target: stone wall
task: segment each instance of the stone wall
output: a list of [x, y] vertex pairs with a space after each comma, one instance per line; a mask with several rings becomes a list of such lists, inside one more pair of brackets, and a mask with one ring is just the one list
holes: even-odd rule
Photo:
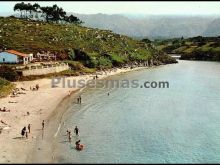
[[44, 66], [39, 66], [33, 67], [30, 69], [22, 70], [22, 75], [24, 76], [39, 75], [43, 75], [47, 74], [60, 72], [66, 70], [70, 69], [69, 68], [68, 64], [58, 64], [60, 65]]

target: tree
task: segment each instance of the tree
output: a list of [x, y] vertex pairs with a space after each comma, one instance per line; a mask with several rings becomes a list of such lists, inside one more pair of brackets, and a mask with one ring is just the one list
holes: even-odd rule
[[14, 11], [20, 11], [20, 18], [24, 17], [23, 16], [22, 13], [25, 7], [25, 6], [24, 2], [19, 3], [15, 4], [14, 9]]
[[72, 15], [70, 15], [69, 18], [69, 22], [72, 23], [79, 23], [80, 21], [78, 18]]
[[48, 22], [51, 20], [53, 8], [51, 7], [45, 6], [47, 7], [41, 7], [42, 15], [42, 17], [44, 17], [47, 23]]
[[59, 7], [55, 4], [54, 6], [53, 4], [52, 11], [52, 19], [51, 17], [52, 21], [56, 21], [54, 22], [58, 23], [58, 21], [63, 20], [65, 18], [66, 14], [66, 12], [60, 7]]
[[29, 2], [26, 6], [26, 10], [29, 11], [29, 18], [33, 18], [33, 14], [34, 10], [33, 4], [32, 6]]
[[82, 23], [82, 21], [76, 17], [72, 15], [68, 16], [67, 15], [64, 19], [65, 21], [69, 23], [80, 24]]
[[152, 43], [150, 42], [152, 41], [147, 38], [143, 39], [142, 38], [142, 42], [148, 43]]
[[22, 17], [22, 12], [21, 8], [20, 3], [16, 3], [18, 4], [15, 4], [14, 9], [14, 11], [20, 11], [20, 17]]
[[40, 10], [40, 5], [36, 3], [33, 5], [33, 10], [35, 13], [35, 18], [38, 18], [38, 13], [40, 13], [39, 8]]
[[[38, 19], [38, 13], [41, 13], [41, 17], [43, 17], [46, 22], [54, 22], [59, 23], [59, 21], [64, 21], [70, 23], [80, 24], [83, 22], [76, 17], [72, 15], [68, 16], [66, 16], [66, 12], [62, 9], [64, 8], [59, 7], [55, 4], [52, 6], [41, 7], [39, 4], [35, 3], [34, 5], [30, 4], [31, 3], [26, 4], [23, 2], [21, 3], [19, 3], [15, 4], [14, 9], [14, 11], [20, 11], [21, 13], [21, 19], [22, 17], [22, 11], [25, 11], [25, 18], [34, 18], [34, 17]], [[28, 13], [29, 11], [29, 15], [28, 17]], [[34, 15], [35, 12], [35, 17]]]

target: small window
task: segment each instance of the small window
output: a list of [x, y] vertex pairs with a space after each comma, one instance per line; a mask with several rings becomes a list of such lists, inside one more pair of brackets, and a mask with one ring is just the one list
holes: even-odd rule
[[3, 62], [5, 62], [5, 58], [3, 58]]

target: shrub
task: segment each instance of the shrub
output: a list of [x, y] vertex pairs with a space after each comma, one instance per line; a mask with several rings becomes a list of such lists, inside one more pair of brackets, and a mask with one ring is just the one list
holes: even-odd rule
[[112, 67], [112, 63], [111, 60], [105, 57], [100, 57], [98, 61], [98, 66], [101, 68], [108, 68]]
[[73, 49], [70, 49], [68, 53], [69, 59], [71, 60], [75, 60], [76, 57], [75, 52]]
[[6, 80], [2, 78], [0, 78], [0, 98], [3, 97], [7, 96], [9, 93], [10, 95], [10, 93], [15, 86], [15, 85]]
[[77, 61], [66, 61], [64, 62], [68, 63], [69, 67], [73, 70], [81, 70], [85, 68], [85, 67], [81, 62]]
[[1, 77], [7, 80], [11, 81], [15, 81], [19, 80], [20, 77], [17, 72], [13, 69], [12, 68], [12, 67], [5, 65], [1, 66], [0, 67], [0, 77]]
[[110, 54], [110, 59], [112, 60], [112, 64], [115, 66], [118, 66], [124, 63], [125, 62], [125, 58], [115, 54]]

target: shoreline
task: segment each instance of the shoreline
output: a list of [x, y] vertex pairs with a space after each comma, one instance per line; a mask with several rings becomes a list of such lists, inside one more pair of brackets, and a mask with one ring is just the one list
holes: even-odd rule
[[[11, 110], [10, 112], [0, 112], [0, 120], [4, 121], [7, 125], [0, 123], [0, 125], [3, 129], [0, 135], [0, 139], [1, 143], [0, 146], [3, 154], [0, 157], [0, 163], [23, 163], [32, 160], [32, 155], [27, 153], [33, 153], [33, 149], [38, 145], [39, 138], [41, 131], [41, 124], [42, 120], [45, 120], [45, 130], [47, 130], [47, 125], [50, 120], [56, 115], [56, 110], [62, 109], [59, 112], [64, 113], [63, 108], [59, 106], [65, 100], [69, 98], [73, 98], [82, 89], [78, 88], [51, 88], [51, 79], [38, 79], [38, 80], [18, 82], [15, 82], [17, 88], [24, 88], [28, 91], [21, 91], [26, 94], [21, 94], [17, 97], [11, 98], [10, 96], [0, 99], [1, 108], [5, 107]], [[121, 74], [126, 72], [138, 70], [143, 69], [154, 68], [152, 67], [136, 67], [131, 69], [127, 68], [118, 69], [115, 71], [104, 71], [98, 73], [99, 79], [103, 79], [117, 74]], [[31, 132], [28, 136], [28, 139], [21, 139], [20, 133], [22, 128], [31, 123]], [[74, 79], [76, 80], [83, 79], [86, 81], [93, 79], [94, 74], [85, 75], [68, 77], [66, 79]], [[30, 91], [30, 86], [34, 86], [38, 83], [40, 87], [38, 91]], [[11, 101], [15, 102], [17, 103], [8, 103]], [[27, 111], [31, 113], [27, 116]], [[69, 95], [69, 91], [72, 93]]]

